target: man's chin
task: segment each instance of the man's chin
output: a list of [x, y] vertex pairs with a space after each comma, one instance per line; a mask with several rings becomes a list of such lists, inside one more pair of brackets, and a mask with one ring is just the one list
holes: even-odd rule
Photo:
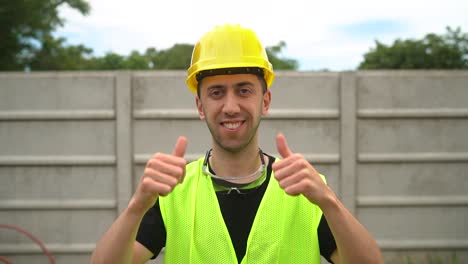
[[247, 148], [254, 138], [254, 136], [250, 135], [242, 134], [244, 135], [238, 134], [236, 135], [218, 135], [218, 137], [214, 138], [216, 144], [222, 149], [228, 152], [229, 152], [235, 153], [243, 151], [246, 147]]
[[221, 145], [221, 148], [226, 151], [228, 152], [235, 153], [240, 152], [243, 148], [244, 150], [244, 146], [232, 145]]
[[222, 142], [218, 142], [218, 145], [225, 151], [234, 153], [242, 151], [246, 146], [247, 145], [245, 142], [233, 141], [228, 141], [226, 140]]

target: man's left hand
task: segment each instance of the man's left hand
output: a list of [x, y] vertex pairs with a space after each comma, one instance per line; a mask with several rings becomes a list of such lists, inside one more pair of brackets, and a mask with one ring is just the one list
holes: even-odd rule
[[283, 159], [275, 162], [272, 167], [275, 177], [278, 181], [280, 186], [290, 195], [298, 195], [302, 194], [310, 201], [320, 206], [331, 193], [334, 193], [331, 190], [322, 179], [319, 174], [315, 169], [304, 157], [304, 156], [298, 153], [293, 153], [289, 148], [284, 135], [278, 134], [276, 138], [276, 143], [278, 152]]

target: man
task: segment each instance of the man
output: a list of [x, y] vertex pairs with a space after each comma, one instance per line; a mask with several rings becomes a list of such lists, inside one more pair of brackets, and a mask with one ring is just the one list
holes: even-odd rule
[[380, 251], [375, 241], [362, 225], [350, 214], [325, 182], [325, 178], [321, 175], [299, 154], [293, 153], [282, 134], [277, 135], [276, 144], [281, 160], [263, 153], [259, 147], [258, 133], [261, 117], [268, 113], [272, 96], [269, 87], [275, 77], [264, 48], [253, 31], [239, 26], [225, 25], [214, 29], [202, 37], [194, 49], [187, 79], [188, 88], [196, 94], [195, 101], [200, 119], [205, 120], [213, 140], [211, 148], [203, 158], [187, 164], [183, 157], [189, 140], [179, 136], [172, 154], [157, 153], [148, 161], [139, 185], [128, 206], [99, 241], [92, 257], [92, 263], [144, 263], [156, 255], [165, 247], [165, 263], [320, 263], [320, 253], [332, 263], [383, 263]]

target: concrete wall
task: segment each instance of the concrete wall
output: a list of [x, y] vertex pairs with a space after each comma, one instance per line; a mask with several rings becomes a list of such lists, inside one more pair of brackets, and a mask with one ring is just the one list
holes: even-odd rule
[[[328, 182], [349, 208], [377, 239], [384, 252], [387, 263], [408, 263], [406, 256], [411, 256], [413, 263], [423, 263], [432, 257], [449, 263], [455, 253], [460, 263], [468, 263], [468, 87], [468, 71], [377, 71], [373, 72], [314, 73], [279, 72], [272, 88], [273, 100], [270, 114], [262, 121], [260, 143], [265, 152], [277, 155], [274, 140], [278, 132], [284, 133], [292, 149], [305, 155], [316, 168], [328, 177]], [[122, 72], [0, 73], [0, 224], [14, 224], [28, 230], [45, 242], [59, 263], [87, 263], [95, 243], [127, 203], [143, 170], [146, 161], [153, 152], [171, 152], [178, 135], [185, 135], [190, 140], [186, 158], [192, 160], [204, 154], [210, 143], [210, 135], [204, 123], [197, 118], [193, 96], [184, 85], [185, 72], [180, 71]], [[22, 234], [0, 228], [0, 254], [18, 263], [48, 263], [40, 248]]]

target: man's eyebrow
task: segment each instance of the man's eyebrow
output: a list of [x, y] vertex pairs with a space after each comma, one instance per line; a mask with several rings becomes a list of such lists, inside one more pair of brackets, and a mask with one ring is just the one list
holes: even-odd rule
[[[240, 87], [252, 85], [253, 87], [254, 83], [253, 82], [247, 81], [241, 81], [239, 82], [234, 84], [234, 87]], [[207, 90], [214, 89], [219, 89], [227, 87], [225, 86], [227, 85], [219, 84], [214, 84], [207, 87]]]
[[254, 85], [252, 82], [248, 81], [241, 81], [243, 82], [236, 83], [235, 86], [238, 87], [246, 86], [250, 85]]
[[214, 84], [207, 87], [208, 90], [213, 89], [220, 89], [225, 87], [224, 85], [220, 84]]

